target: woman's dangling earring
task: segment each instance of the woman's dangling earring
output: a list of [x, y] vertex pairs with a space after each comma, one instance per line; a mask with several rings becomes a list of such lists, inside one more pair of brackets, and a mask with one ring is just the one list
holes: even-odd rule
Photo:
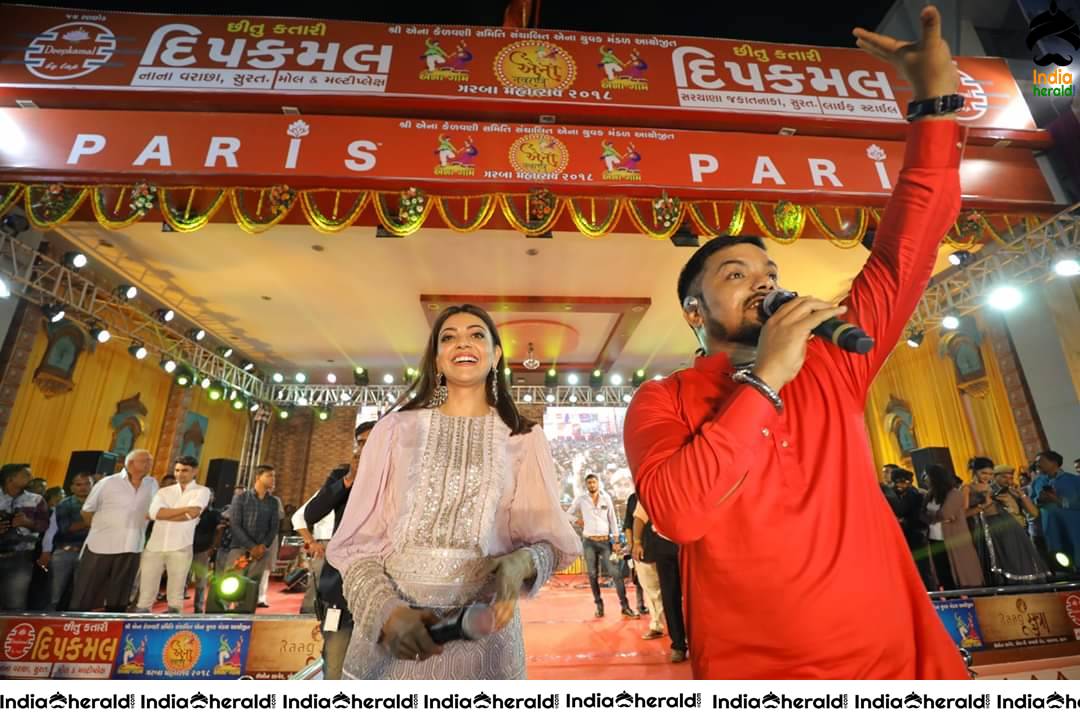
[[435, 380], [436, 386], [432, 394], [431, 400], [429, 401], [428, 406], [433, 408], [441, 406], [447, 402], [448, 398], [448, 390], [444, 382], [444, 376], [441, 372], [437, 372]]
[[493, 400], [493, 404], [497, 405], [498, 401], [498, 387], [497, 380], [498, 376], [497, 369], [493, 366], [492, 371], [492, 380], [491, 385]]

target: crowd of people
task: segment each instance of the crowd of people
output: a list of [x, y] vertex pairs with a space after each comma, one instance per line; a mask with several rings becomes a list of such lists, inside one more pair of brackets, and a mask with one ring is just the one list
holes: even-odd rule
[[[257, 582], [248, 612], [254, 612], [256, 606], [266, 607], [270, 571], [280, 545], [286, 508], [274, 494], [274, 468], [258, 466], [250, 489], [238, 488], [227, 506], [215, 509], [211, 490], [198, 482], [198, 459], [186, 455], [175, 460], [172, 472], [158, 481], [149, 474], [153, 458], [146, 450], [134, 450], [125, 457], [123, 470], [109, 476], [75, 473], [64, 486], [46, 487], [46, 480], [33, 477], [28, 464], [11, 464], [0, 467], [0, 578], [0, 610], [151, 612], [164, 599], [167, 613], [181, 613], [193, 588], [195, 613], [212, 612], [221, 608], [207, 588], [211, 571], [240, 571]], [[160, 592], [164, 574], [165, 592]]]
[[1042, 583], [1058, 577], [1075, 575], [1077, 554], [1080, 549], [1080, 458], [1072, 463], [1076, 474], [1063, 470], [1063, 456], [1052, 450], [1044, 450], [1029, 465], [1019, 470], [986, 457], [973, 457], [968, 464], [971, 479], [967, 483], [939, 464], [927, 467], [917, 482], [912, 472], [893, 464], [883, 466], [880, 482], [887, 501], [896, 516], [924, 584], [929, 591]]

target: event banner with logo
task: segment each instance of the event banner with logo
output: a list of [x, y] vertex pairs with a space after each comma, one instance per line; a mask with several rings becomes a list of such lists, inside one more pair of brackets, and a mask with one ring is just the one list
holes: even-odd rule
[[1009, 595], [935, 601], [935, 606], [944, 625], [957, 646], [973, 652], [985, 650], [1008, 650], [1080, 642], [1080, 592]]
[[117, 620], [89, 620], [85, 619], [36, 617], [0, 618], [0, 677], [14, 679], [60, 678], [65, 679], [106, 679], [111, 677], [113, 662], [116, 658], [124, 623]]
[[[336, 107], [426, 108], [483, 116], [475, 110], [498, 108], [501, 117], [520, 120], [551, 112], [566, 122], [618, 117], [621, 124], [716, 128], [737, 115], [812, 120], [825, 133], [842, 125], [882, 123], [900, 127], [912, 92], [893, 68], [855, 48], [816, 47], [714, 39], [606, 33], [261, 18], [107, 13], [24, 7], [5, 7], [6, 21], [0, 29], [0, 90], [11, 99], [35, 99], [34, 90], [78, 89], [125, 92], [125, 103], [164, 110], [164, 97], [193, 92], [212, 97], [215, 109], [248, 109], [252, 94], [266, 96], [279, 106], [299, 102], [300, 96], [336, 98]], [[1020, 91], [1003, 59], [958, 58], [962, 89], [968, 101], [960, 117], [974, 128], [1033, 132], [1036, 126]], [[63, 106], [87, 106], [89, 96], [64, 94]]]
[[[0, 121], [9, 139], [0, 146], [0, 175], [56, 177], [93, 182], [113, 179], [170, 176], [216, 186], [262, 178], [302, 186], [322, 183], [392, 187], [450, 184], [485, 191], [494, 187], [530, 189], [539, 184], [585, 194], [603, 189], [654, 196], [658, 187], [688, 195], [745, 195], [752, 192], [823, 193], [871, 200], [890, 196], [903, 162], [904, 144], [899, 142], [807, 136], [778, 137], [756, 133], [713, 133], [690, 131], [318, 116], [291, 117], [279, 115], [249, 114], [0, 109]], [[1021, 148], [967, 147], [961, 173], [965, 199], [985, 205], [1053, 203], [1053, 197], [1030, 151]]]
[[155, 619], [144, 621], [125, 621], [114, 677], [128, 679], [238, 679], [242, 673], [249, 647], [252, 622], [245, 620], [190, 619], [165, 620]]

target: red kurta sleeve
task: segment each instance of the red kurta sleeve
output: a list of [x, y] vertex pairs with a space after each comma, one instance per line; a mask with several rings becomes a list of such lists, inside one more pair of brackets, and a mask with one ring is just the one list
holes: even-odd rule
[[962, 130], [956, 121], [918, 121], [909, 128], [903, 169], [876, 232], [870, 257], [853, 283], [846, 305], [850, 308], [844, 319], [859, 326], [875, 339], [875, 348], [866, 355], [847, 353], [831, 345], [826, 346], [849, 369], [854, 395], [863, 397], [876, 374], [898, 342], [930, 279], [940, 244], [948, 229], [956, 220], [960, 205], [959, 169]]
[[660, 533], [681, 545], [697, 541], [708, 531], [715, 509], [738, 490], [750, 466], [756, 447], [768, 438], [762, 430], [777, 418], [776, 410], [766, 398], [753, 388], [742, 386], [730, 395], [714, 417], [706, 421], [696, 432], [689, 427], [680, 410], [675, 389], [659, 382], [649, 382], [639, 387], [628, 410], [624, 430], [624, 443], [629, 465], [640, 500]]

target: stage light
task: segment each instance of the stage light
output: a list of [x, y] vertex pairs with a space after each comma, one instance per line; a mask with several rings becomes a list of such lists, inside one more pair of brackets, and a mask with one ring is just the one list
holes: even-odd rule
[[58, 303], [49, 303], [42, 306], [43, 315], [52, 323], [58, 322], [64, 319], [66, 313], [63, 305]]
[[247, 403], [243, 397], [237, 397], [232, 400], [231, 404], [233, 409], [237, 411], [243, 410]]
[[247, 361], [242, 365], [242, 369], [246, 372], [251, 372], [256, 368], [255, 364], [251, 361]]
[[152, 313], [152, 316], [159, 322], [165, 324], [171, 322], [175, 317], [175, 310], [164, 308], [159, 308]]
[[3, 218], [0, 222], [4, 228], [13, 235], [16, 236], [29, 229], [29, 221], [23, 215], [12, 213]]
[[366, 369], [358, 366], [359, 367], [354, 368], [353, 374], [354, 378], [354, 384], [358, 386], [367, 386], [369, 383], [369, 377]]
[[641, 386], [640, 385], [644, 382], [646, 374], [645, 369], [640, 369], [635, 372], [632, 382], [634, 388]]
[[307, 377], [305, 373], [301, 372], [297, 372], [294, 376], [295, 381], [300, 384], [306, 383]]
[[207, 389], [208, 396], [211, 401], [215, 401], [219, 400], [224, 396], [225, 392], [224, 386], [219, 382], [213, 382], [209, 381], [209, 378], [204, 378], [203, 385], [204, 389]]
[[114, 292], [119, 299], [129, 301], [134, 299], [138, 294], [137, 288], [131, 285], [126, 284], [122, 284], [115, 289]]
[[282, 373], [276, 372], [272, 375], [272, 379], [274, 383], [280, 383], [284, 381], [284, 377]]
[[175, 372], [177, 368], [177, 364], [175, 360], [165, 357], [164, 356], [160, 364], [160, 365], [166, 373], [171, 374]]
[[289, 413], [288, 409], [281, 408], [278, 413], [279, 419], [285, 420], [289, 418]]
[[205, 390], [209, 389], [212, 382], [211, 378], [208, 376], [203, 376], [199, 382], [200, 387]]
[[572, 393], [568, 398], [568, 401], [572, 404], [576, 404], [578, 401], [577, 395]]
[[219, 347], [219, 352], [223, 358], [228, 359], [232, 356], [234, 352], [233, 349], [225, 346]]
[[91, 325], [89, 329], [90, 334], [97, 342], [102, 344], [108, 342], [111, 337], [111, 335], [108, 330], [96, 325]]
[[597, 388], [601, 387], [603, 383], [603, 373], [601, 369], [597, 368], [591, 374], [589, 379], [589, 383], [590, 387]]
[[327, 384], [336, 384], [337, 380], [336, 374], [332, 373], [327, 373], [326, 380]]
[[250, 412], [255, 412], [259, 410], [260, 406], [261, 405], [257, 402], [253, 401], [249, 406], [248, 408]]
[[595, 402], [599, 403], [603, 403], [607, 400], [603, 394], [597, 394], [595, 397]]
[[196, 342], [201, 342], [206, 336], [205, 330], [198, 328], [193, 328], [187, 333], [187, 337], [192, 340]]
[[924, 339], [924, 333], [922, 332], [911, 331], [908, 336], [906, 341], [909, 347], [914, 348], [920, 347]]
[[320, 421], [325, 421], [329, 419], [331, 412], [330, 407], [322, 407], [317, 411], [317, 416]]
[[522, 402], [528, 404], [529, 404], [533, 402], [533, 396], [530, 394], [525, 394], [522, 398]]
[[418, 369], [410, 367], [406, 369], [405, 374], [405, 378], [410, 379], [416, 377], [418, 374]]
[[555, 403], [556, 399], [555, 395], [550, 393], [546, 395], [545, 399], [548, 404], [552, 404]]
[[75, 251], [65, 252], [62, 258], [62, 264], [70, 270], [78, 270], [83, 268], [88, 264], [88, 260], [84, 253]]
[[944, 328], [950, 330], [955, 330], [960, 326], [960, 321], [958, 317], [951, 314], [943, 316], [941, 323]]
[[1057, 275], [1064, 277], [1072, 277], [1080, 275], [1080, 260], [1072, 256], [1065, 256], [1058, 259], [1055, 263], [1054, 270]]
[[545, 374], [544, 383], [546, 387], [552, 388], [557, 387], [558, 383], [557, 370], [556, 372], [555, 368], [550, 368]]
[[11, 295], [10, 289], [4, 279], [0, 278], [0, 299], [5, 299], [10, 297]]
[[186, 387], [192, 385], [194, 381], [194, 375], [191, 370], [185, 367], [177, 369], [175, 374], [176, 382], [179, 386]]
[[383, 377], [383, 383], [386, 385], [392, 385], [395, 379], [392, 374], [387, 373]]
[[1065, 552], [1056, 552], [1054, 556], [1055, 561], [1063, 568], [1072, 568], [1072, 563], [1071, 559]]
[[128, 351], [134, 358], [141, 361], [147, 357], [149, 352], [144, 345], [138, 342], [132, 342], [129, 346]]
[[950, 264], [957, 267], [961, 267], [970, 263], [974, 258], [974, 254], [968, 251], [960, 250], [951, 253], [948, 257]]
[[1003, 311], [1008, 311], [1013, 309], [1020, 305], [1023, 299], [1022, 295], [1018, 289], [1010, 285], [999, 285], [992, 290], [988, 297], [988, 303], [994, 308]]
[[661, 374], [657, 373], [659, 374], [654, 375], [653, 378], [654, 381], [658, 381], [663, 380], [665, 376]]
[[567, 383], [572, 386], [576, 386], [579, 382], [579, 378], [577, 374], [572, 373], [567, 376]]
[[253, 611], [258, 589], [258, 582], [233, 569], [214, 579], [211, 586], [213, 596], [212, 602], [219, 607], [211, 608], [209, 599], [207, 612], [232, 613], [238, 613], [246, 611]]
[[309, 404], [307, 397], [302, 395], [297, 398], [296, 404], [300, 407], [307, 407]]
[[386, 398], [388, 402], [392, 403], [396, 402], [397, 398], [395, 394], [391, 392], [392, 393], [387, 393]]
[[632, 399], [632, 395], [628, 394], [624, 394], [622, 397], [622, 401], [627, 404], [629, 404], [630, 403]]
[[618, 373], [614, 373], [609, 377], [609, 381], [612, 386], [622, 386], [624, 382], [624, 378]]

